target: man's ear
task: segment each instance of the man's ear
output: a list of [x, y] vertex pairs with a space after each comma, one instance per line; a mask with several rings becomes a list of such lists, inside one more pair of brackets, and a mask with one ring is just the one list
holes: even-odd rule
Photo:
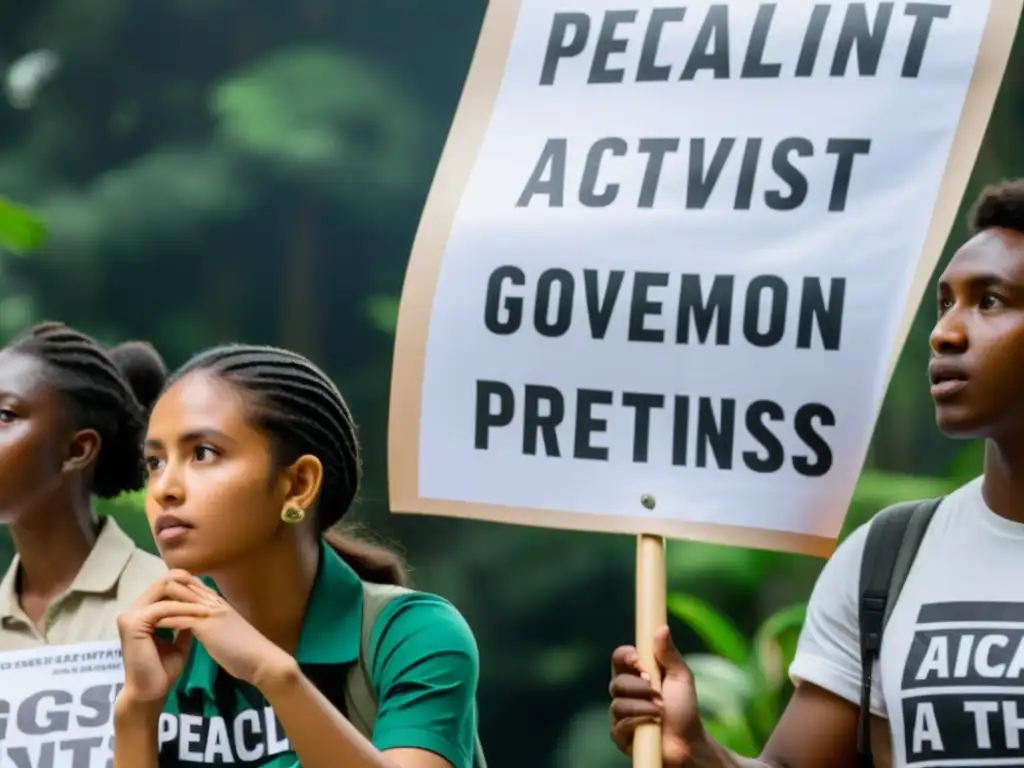
[[102, 440], [97, 431], [93, 429], [84, 429], [73, 433], [66, 457], [62, 465], [62, 472], [84, 471], [95, 461], [101, 448]]
[[321, 461], [310, 453], [302, 456], [291, 465], [286, 472], [288, 482], [285, 491], [285, 503], [293, 505], [305, 510], [309, 510], [315, 502], [322, 487], [324, 470]]

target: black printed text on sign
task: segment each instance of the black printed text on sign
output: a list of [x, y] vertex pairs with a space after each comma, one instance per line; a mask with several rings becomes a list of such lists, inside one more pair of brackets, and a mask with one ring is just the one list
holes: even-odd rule
[[[404, 288], [396, 351], [391, 429], [393, 506], [397, 509], [566, 527], [660, 533], [809, 551], [832, 546], [861, 466], [890, 370], [951, 222], [934, 215], [939, 206], [955, 210], [981, 137], [980, 126], [960, 124], [966, 106], [988, 115], [1012, 36], [994, 43], [985, 31], [1018, 0], [938, 2], [652, 2], [501, 0], [491, 5], [460, 108], [424, 216]], [[998, 67], [976, 72], [982, 40]], [[641, 493], [658, 500], [654, 510], [640, 507]]]
[[114, 641], [64, 646], [47, 646], [37, 649], [0, 654], [0, 768], [113, 768], [113, 710], [115, 699], [123, 684], [123, 669], [120, 644]]

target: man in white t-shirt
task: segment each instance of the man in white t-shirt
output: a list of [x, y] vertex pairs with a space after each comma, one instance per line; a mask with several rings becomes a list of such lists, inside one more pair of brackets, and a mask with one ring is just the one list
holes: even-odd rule
[[[1024, 766], [1024, 324], [1024, 179], [986, 189], [971, 214], [972, 238], [958, 250], [938, 281], [938, 319], [929, 339], [933, 354], [929, 374], [939, 428], [954, 438], [986, 438], [984, 474], [943, 499], [931, 520], [885, 630], [871, 695], [871, 744], [876, 768]], [[779, 768], [852, 768], [865, 765], [856, 745], [862, 682], [859, 610], [861, 563], [869, 526], [863, 524], [842, 543], [823, 570], [814, 589], [790, 674], [797, 689], [760, 759], [738, 757], [711, 740], [700, 723], [692, 680], [665, 627], [656, 635], [656, 654], [664, 676], [661, 696], [654, 694], [632, 647], [621, 647], [613, 653], [612, 738], [628, 754], [636, 726], [658, 717], [662, 721], [664, 768], [714, 768], [720, 766], [775, 766]]]

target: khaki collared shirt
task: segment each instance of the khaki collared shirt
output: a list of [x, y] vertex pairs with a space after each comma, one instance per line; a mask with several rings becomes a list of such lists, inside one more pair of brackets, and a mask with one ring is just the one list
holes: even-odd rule
[[148, 586], [167, 570], [164, 563], [158, 558], [138, 548], [112, 518], [108, 517], [88, 557], [68, 590], [51, 604], [38, 627], [34, 626], [22, 610], [15, 590], [20, 559], [16, 556], [0, 583], [0, 652], [49, 645], [59, 645], [118, 639], [116, 616], [131, 606]]

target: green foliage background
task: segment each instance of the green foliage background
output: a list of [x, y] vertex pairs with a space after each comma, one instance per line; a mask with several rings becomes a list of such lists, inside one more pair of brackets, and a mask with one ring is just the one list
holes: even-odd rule
[[[387, 510], [385, 444], [392, 341], [399, 293], [413, 233], [462, 86], [485, 7], [484, 0], [451, 3], [206, 0], [84, 4], [70, 0], [0, 3], [0, 343], [38, 319], [59, 318], [113, 343], [136, 336], [153, 340], [173, 367], [205, 345], [235, 340], [290, 346], [310, 355], [332, 373], [360, 420], [366, 452], [366, 486], [356, 518], [381, 538], [404, 543], [419, 585], [448, 596], [465, 612], [477, 635], [483, 661], [480, 701], [483, 737], [494, 768], [622, 768], [630, 763], [613, 751], [607, 736], [607, 671], [610, 651], [633, 636], [633, 543], [624, 537], [539, 530], [447, 519], [391, 516]], [[788, 695], [784, 669], [820, 560], [675, 541], [668, 551], [672, 619], [677, 639], [698, 669], [704, 704], [717, 732], [741, 751], [756, 752]], [[932, 304], [926, 298], [893, 379], [848, 520], [847, 531], [890, 502], [946, 492], [980, 471], [980, 446], [949, 442], [936, 431], [924, 377]], [[987, 182], [1024, 174], [1022, 60], [1018, 43], [963, 208]], [[148, 547], [152, 546], [136, 495], [102, 506]], [[945, 257], [966, 234], [960, 212]], [[0, 535], [0, 566], [10, 557], [9, 539]]]

